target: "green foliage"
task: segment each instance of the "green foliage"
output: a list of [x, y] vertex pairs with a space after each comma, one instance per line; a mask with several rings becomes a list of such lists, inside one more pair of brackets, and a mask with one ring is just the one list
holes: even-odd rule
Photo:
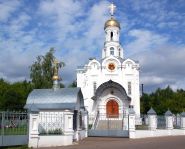
[[183, 112], [185, 109], [185, 91], [181, 89], [181, 90], [174, 91], [168, 86], [167, 88], [163, 89], [158, 88], [156, 91], [150, 94], [143, 94], [143, 96], [141, 98], [141, 113], [146, 114], [150, 107], [153, 107], [157, 113], [158, 114], [164, 114], [169, 108], [174, 114]]
[[12, 84], [2, 79], [0, 79], [0, 110], [23, 110], [24, 105], [25, 105], [28, 94], [31, 92], [32, 88], [32, 86], [30, 82], [25, 81], [12, 83]]
[[5, 149], [29, 149], [27, 145], [22, 145], [24, 146], [15, 146], [3, 147]]
[[[53, 75], [53, 62], [55, 58], [53, 54], [54, 54], [54, 50], [52, 47], [49, 52], [48, 52], [43, 56], [38, 56], [35, 61], [30, 68], [30, 77], [32, 81], [31, 82], [23, 81], [20, 82], [10, 83], [2, 79], [0, 79], [0, 110], [23, 110], [23, 108], [26, 102], [28, 95], [33, 89], [46, 88], [52, 88], [53, 83], [52, 79]], [[59, 67], [62, 66], [64, 66], [64, 64], [62, 61], [60, 64], [59, 62]], [[60, 84], [60, 88], [65, 87], [61, 82]]]
[[[43, 56], [39, 56], [37, 57], [35, 62], [31, 65], [30, 70], [30, 77], [32, 81], [34, 88], [38, 89], [45, 88], [52, 88], [53, 83], [52, 79], [53, 75], [53, 63], [55, 59], [54, 54], [54, 48], [52, 48]], [[65, 65], [64, 62], [60, 62], [59, 65], [60, 67]], [[61, 84], [62, 87], [65, 87], [63, 86], [65, 85]]]

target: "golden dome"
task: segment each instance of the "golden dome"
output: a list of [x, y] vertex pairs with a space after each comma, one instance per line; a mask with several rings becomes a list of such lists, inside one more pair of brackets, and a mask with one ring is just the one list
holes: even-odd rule
[[54, 80], [60, 80], [59, 76], [55, 75], [51, 78]]
[[120, 23], [118, 21], [111, 17], [111, 19], [110, 19], [105, 22], [104, 29], [106, 29], [108, 27], [118, 27], [120, 30]]

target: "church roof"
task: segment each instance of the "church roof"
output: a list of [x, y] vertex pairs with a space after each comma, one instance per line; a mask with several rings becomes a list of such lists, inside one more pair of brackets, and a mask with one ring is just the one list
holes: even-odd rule
[[128, 99], [126, 100], [131, 101], [131, 99], [128, 95], [127, 97], [127, 94], [123, 86], [122, 86], [118, 83], [111, 80], [108, 81], [103, 83], [97, 88], [95, 95], [91, 98], [94, 100], [96, 100], [100, 97], [104, 90], [111, 88], [114, 89], [112, 88], [119, 90], [121, 93], [123, 97], [124, 95], [125, 99]]
[[35, 109], [35, 105], [38, 109], [75, 109], [77, 105], [77, 100], [80, 99], [80, 104], [79, 106], [83, 107], [84, 105], [83, 100], [83, 96], [80, 88], [63, 88], [55, 90], [51, 89], [34, 89], [28, 96], [25, 108], [28, 109], [32, 109], [33, 106]]

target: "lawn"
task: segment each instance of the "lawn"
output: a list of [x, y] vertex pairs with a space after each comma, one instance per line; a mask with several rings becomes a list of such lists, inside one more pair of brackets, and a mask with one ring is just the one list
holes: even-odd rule
[[[26, 135], [27, 133], [27, 127], [19, 127], [15, 128], [4, 128], [4, 135]], [[0, 133], [2, 136], [3, 132], [3, 130], [1, 127], [0, 129]]]
[[28, 145], [23, 145], [25, 146], [17, 146], [7, 147], [3, 147], [6, 149], [30, 149], [26, 146]]

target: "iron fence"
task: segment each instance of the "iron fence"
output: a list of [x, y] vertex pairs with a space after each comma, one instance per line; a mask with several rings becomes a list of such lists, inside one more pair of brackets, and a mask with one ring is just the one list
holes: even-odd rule
[[[148, 116], [146, 115], [141, 115], [142, 123], [141, 125], [136, 125], [136, 130], [147, 130], [148, 128]], [[166, 129], [166, 119], [164, 115], [157, 115], [157, 129]], [[178, 115], [173, 115], [173, 125], [174, 129], [180, 129], [180, 115], [176, 114]]]
[[143, 114], [140, 115], [141, 121], [141, 125], [136, 125], [136, 130], [147, 130], [148, 128], [148, 116], [146, 115], [141, 115]]
[[5, 112], [0, 112], [0, 134], [3, 135], [26, 135], [28, 131], [28, 117], [27, 112], [11, 112], [7, 111]]
[[173, 115], [173, 125], [175, 129], [180, 129], [180, 123], [181, 119], [180, 121], [180, 115], [178, 113], [177, 115]]
[[157, 129], [165, 129], [166, 127], [166, 121], [165, 116], [162, 115], [158, 115], [157, 118]]

